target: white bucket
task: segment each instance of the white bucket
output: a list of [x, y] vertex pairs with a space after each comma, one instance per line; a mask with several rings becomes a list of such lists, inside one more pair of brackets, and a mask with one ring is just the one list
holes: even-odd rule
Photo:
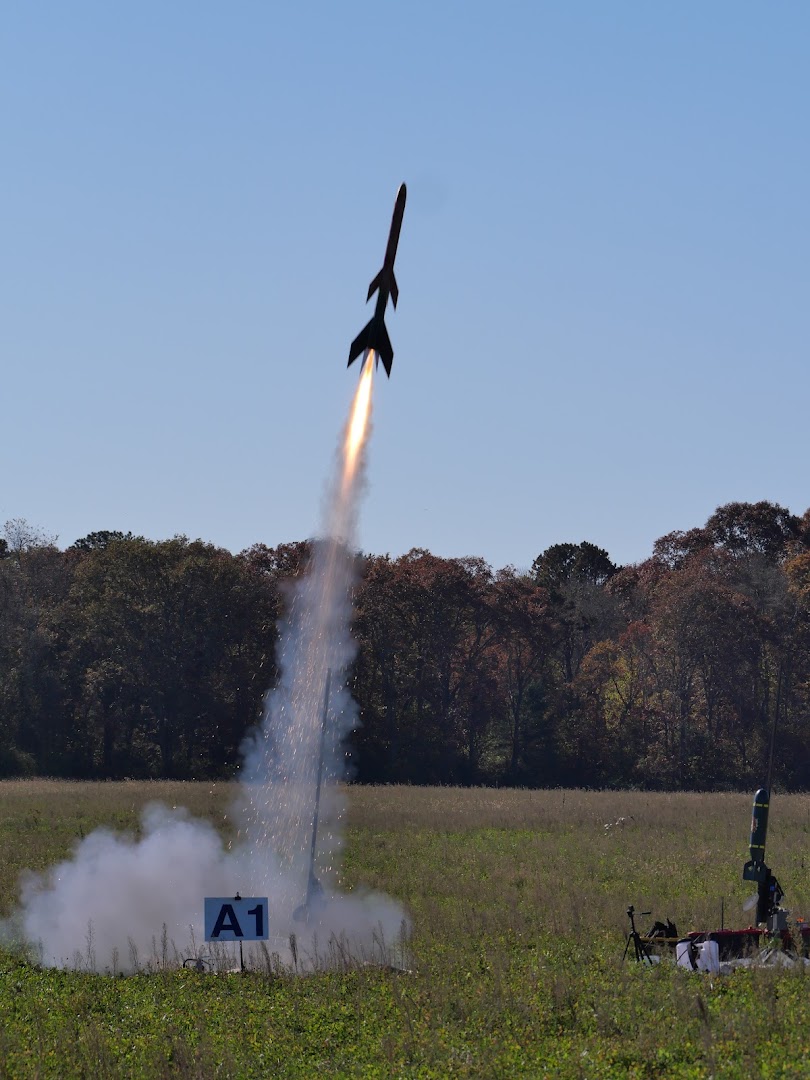
[[719, 973], [720, 968], [719, 957], [719, 946], [717, 942], [709, 940], [701, 943], [697, 964], [698, 969], [706, 972], [715, 974]]
[[677, 942], [676, 947], [676, 961], [678, 966], [684, 967], [690, 970], [695, 970], [695, 966], [692, 957], [692, 945], [690, 939], [685, 939]]

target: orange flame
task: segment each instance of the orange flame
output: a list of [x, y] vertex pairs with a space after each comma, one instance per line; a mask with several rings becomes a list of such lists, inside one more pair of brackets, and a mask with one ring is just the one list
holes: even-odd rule
[[349, 482], [354, 474], [359, 453], [366, 439], [371, 402], [371, 395], [375, 355], [373, 350], [368, 350], [351, 410], [344, 447], [344, 481]]

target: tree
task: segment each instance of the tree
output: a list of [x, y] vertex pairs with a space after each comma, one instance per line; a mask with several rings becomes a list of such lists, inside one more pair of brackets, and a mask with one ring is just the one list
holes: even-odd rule
[[758, 555], [773, 563], [781, 562], [800, 541], [802, 531], [800, 519], [778, 504], [764, 501], [751, 504], [735, 502], [719, 507], [708, 519], [704, 531], [710, 542], [736, 556]]
[[496, 613], [497, 638], [494, 650], [509, 729], [508, 765], [506, 775], [511, 781], [538, 782], [537, 762], [530, 757], [531, 742], [540, 734], [532, 726], [531, 691], [537, 685], [547, 664], [552, 636], [552, 627], [548, 612], [548, 593], [530, 577], [519, 575], [509, 567], [497, 574], [492, 592], [492, 604]]
[[31, 525], [25, 518], [13, 518], [6, 521], [4, 527], [4, 538], [7, 551], [19, 558], [21, 554], [34, 548], [55, 546], [58, 539], [57, 535], [50, 535], [38, 526]]
[[244, 563], [220, 548], [179, 537], [160, 543], [125, 539], [91, 551], [78, 563], [71, 592], [62, 612], [70, 683], [74, 689], [74, 757], [78, 768], [105, 776], [126, 774], [184, 776], [219, 774], [233, 764], [246, 728], [257, 721], [263, 697], [276, 675], [272, 659], [276, 595]]
[[386, 757], [395, 777], [423, 782], [470, 782], [478, 773], [481, 750], [491, 719], [489, 710], [496, 682], [492, 648], [495, 619], [489, 591], [492, 580], [492, 569], [481, 559], [441, 559], [422, 549], [415, 549], [398, 559], [368, 559], [365, 579], [357, 594], [355, 627], [361, 649], [355, 675], [363, 725], [355, 742], [363, 755], [370, 749], [379, 769]]
[[92, 532], [74, 542], [71, 548], [80, 551], [87, 552], [106, 549], [111, 543], [134, 540], [144, 541], [144, 537], [134, 537], [131, 532], [124, 533], [116, 530], [102, 530], [100, 531]]
[[42, 772], [59, 772], [48, 766], [56, 759], [70, 725], [54, 615], [70, 584], [71, 568], [57, 548], [31, 545], [19, 549], [14, 559], [4, 560], [0, 565], [0, 712], [6, 730], [5, 745], [21, 756], [20, 771], [32, 771], [34, 763]]
[[605, 587], [617, 570], [606, 551], [588, 542], [577, 544], [555, 544], [537, 557], [532, 565], [532, 574], [536, 583], [546, 589], [549, 597], [549, 611], [557, 626], [557, 653], [561, 662], [564, 681], [570, 685], [575, 677], [583, 658], [593, 643], [607, 636], [617, 610], [617, 604]]
[[581, 544], [563, 543], [552, 545], [533, 561], [531, 570], [536, 582], [550, 591], [561, 590], [572, 584], [589, 584], [595, 586], [602, 586], [616, 573], [617, 568], [610, 559], [606, 551], [584, 540]]
[[301, 576], [306, 572], [312, 552], [312, 540], [282, 544], [272, 548], [260, 543], [255, 544], [241, 552], [238, 557], [254, 572], [265, 576], [274, 582], [288, 581]]

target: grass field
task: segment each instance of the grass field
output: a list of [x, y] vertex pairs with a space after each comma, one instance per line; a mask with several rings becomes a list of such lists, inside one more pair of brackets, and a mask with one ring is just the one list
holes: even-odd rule
[[[397, 788], [350, 788], [349, 833], [343, 868], [344, 885], [378, 887], [406, 904], [413, 923], [410, 971], [402, 973], [367, 968], [302, 977], [168, 972], [121, 977], [38, 969], [10, 951], [0, 951], [0, 1077], [453, 1077], [810, 1077], [810, 984], [802, 973], [754, 969], [712, 978], [661, 965], [653, 969], [621, 963], [629, 904], [675, 920], [681, 931], [718, 926], [723, 898], [727, 925], [746, 925], [741, 905], [751, 889], [739, 879], [746, 856], [751, 796]], [[41, 869], [67, 854], [73, 842], [100, 824], [133, 830], [142, 804], [158, 798], [222, 825], [230, 794], [227, 785], [160, 783], [78, 784], [44, 781], [0, 782], [0, 915], [12, 912], [20, 870]], [[793, 912], [810, 918], [810, 893], [804, 859], [810, 856], [810, 796], [775, 797], [767, 851]]]

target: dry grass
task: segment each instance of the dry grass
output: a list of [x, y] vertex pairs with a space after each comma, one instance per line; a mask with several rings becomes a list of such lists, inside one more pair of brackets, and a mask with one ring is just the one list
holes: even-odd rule
[[[748, 794], [661, 793], [383, 786], [349, 788], [347, 882], [387, 889], [409, 901], [442, 893], [442, 883], [462, 884], [466, 900], [490, 911], [498, 894], [506, 904], [514, 891], [542, 908], [548, 925], [562, 929], [578, 914], [622, 930], [627, 903], [670, 915], [681, 923], [701, 925], [718, 921], [721, 896], [733, 920], [750, 890], [739, 878], [746, 857], [751, 798]], [[225, 830], [236, 785], [221, 783], [127, 781], [88, 783], [36, 779], [0, 781], [0, 858], [5, 869], [0, 886], [0, 909], [7, 913], [13, 902], [16, 873], [25, 868], [40, 869], [68, 853], [73, 842], [100, 825], [137, 832], [140, 810], [154, 800], [181, 807]], [[767, 853], [795, 909], [810, 913], [810, 890], [805, 887], [805, 860], [810, 858], [810, 794], [774, 796]], [[464, 839], [475, 833], [474, 855]]]
[[[506, 903], [515, 885], [544, 911], [547, 924], [564, 933], [579, 918], [624, 932], [627, 903], [673, 917], [685, 929], [719, 923], [721, 898], [725, 901], [727, 922], [741, 919], [741, 905], [753, 889], [741, 880], [742, 865], [748, 859], [748, 835], [752, 797], [747, 794], [668, 793], [391, 787], [351, 788], [349, 823], [373, 850], [376, 835], [400, 846], [400, 861], [419, 866], [419, 878], [407, 892], [429, 891], [429, 867], [446, 880], [464, 880], [465, 895], [474, 901], [477, 881], [498, 879], [500, 895]], [[774, 796], [767, 852], [795, 910], [810, 918], [810, 891], [806, 884], [805, 860], [810, 858], [810, 794]], [[470, 860], [463, 836], [475, 832], [475, 856]], [[434, 859], [420, 859], [419, 848], [436, 848]], [[383, 886], [390, 867], [374, 883]]]

